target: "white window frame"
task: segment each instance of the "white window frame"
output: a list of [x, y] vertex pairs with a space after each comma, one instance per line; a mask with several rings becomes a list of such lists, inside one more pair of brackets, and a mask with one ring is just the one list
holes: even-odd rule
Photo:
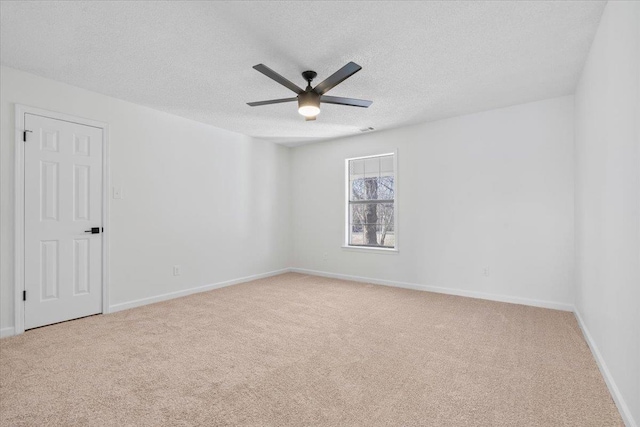
[[[343, 249], [351, 251], [366, 252], [394, 254], [399, 252], [399, 245], [398, 226], [399, 222], [398, 209], [398, 149], [394, 151], [355, 157], [345, 159], [345, 204], [344, 208], [345, 216]], [[394, 179], [394, 236], [395, 240], [393, 248], [389, 248], [368, 246], [355, 246], [349, 244], [349, 224], [350, 194], [351, 190], [350, 186], [349, 165], [349, 161], [384, 156], [388, 156], [393, 155]]]

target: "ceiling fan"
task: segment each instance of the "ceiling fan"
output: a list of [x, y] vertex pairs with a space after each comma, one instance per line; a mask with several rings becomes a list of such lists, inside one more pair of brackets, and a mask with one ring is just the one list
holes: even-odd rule
[[314, 71], [303, 71], [302, 76], [307, 82], [307, 86], [304, 90], [263, 64], [255, 65], [253, 68], [267, 76], [296, 93], [296, 97], [277, 99], [247, 103], [250, 107], [280, 103], [298, 101], [298, 112], [305, 117], [305, 121], [316, 120], [316, 116], [320, 113], [320, 102], [325, 103], [359, 107], [368, 108], [372, 103], [372, 101], [341, 97], [328, 96], [324, 94], [363, 68], [354, 62], [350, 62], [313, 88], [311, 87], [311, 83], [318, 74]]

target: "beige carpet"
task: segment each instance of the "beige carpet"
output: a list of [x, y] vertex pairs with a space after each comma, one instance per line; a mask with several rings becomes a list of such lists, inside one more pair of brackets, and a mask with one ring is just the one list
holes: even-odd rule
[[0, 426], [88, 425], [99, 426], [212, 426], [235, 425], [270, 426], [520, 426], [528, 425], [619, 426], [623, 424], [572, 313], [301, 275], [291, 273], [127, 311], [53, 325], [0, 341]]

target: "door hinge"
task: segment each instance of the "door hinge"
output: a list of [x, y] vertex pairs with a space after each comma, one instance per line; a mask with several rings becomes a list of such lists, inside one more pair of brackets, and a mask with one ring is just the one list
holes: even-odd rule
[[33, 131], [29, 130], [24, 130], [23, 133], [23, 142], [26, 142], [27, 140], [27, 135], [28, 131], [30, 133]]
[[26, 296], [27, 292], [25, 289], [23, 292], [23, 301], [26, 301]]

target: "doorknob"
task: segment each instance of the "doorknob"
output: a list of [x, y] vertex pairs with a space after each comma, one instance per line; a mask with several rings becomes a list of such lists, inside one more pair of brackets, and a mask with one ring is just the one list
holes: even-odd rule
[[97, 234], [100, 233], [100, 227], [93, 227], [89, 230], [85, 230], [85, 233]]

